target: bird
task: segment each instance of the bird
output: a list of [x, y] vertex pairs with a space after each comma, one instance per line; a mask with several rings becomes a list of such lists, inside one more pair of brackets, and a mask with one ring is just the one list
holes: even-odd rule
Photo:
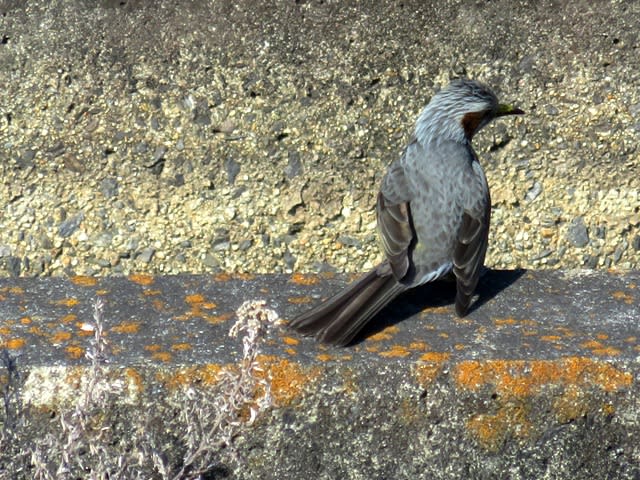
[[501, 116], [525, 114], [523, 110], [512, 105], [500, 103], [494, 92], [482, 82], [469, 79], [456, 79], [434, 94], [417, 119], [412, 135], [401, 156], [390, 164], [382, 180], [376, 202], [376, 211], [378, 238], [384, 258], [381, 263], [336, 294], [289, 322], [289, 327], [305, 336], [312, 336], [322, 343], [344, 346], [350, 344], [367, 323], [384, 307], [405, 291], [447, 276], [454, 276], [456, 285], [455, 312], [461, 318], [467, 313], [483, 267], [488, 244], [491, 204], [488, 182], [471, 143], [474, 135], [493, 120]]

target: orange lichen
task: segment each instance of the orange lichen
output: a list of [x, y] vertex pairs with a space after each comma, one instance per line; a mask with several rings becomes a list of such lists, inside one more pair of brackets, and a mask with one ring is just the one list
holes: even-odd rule
[[616, 356], [621, 353], [619, 349], [613, 347], [607, 346], [598, 341], [594, 340], [589, 340], [591, 341], [586, 341], [581, 344], [582, 347], [590, 349], [594, 355], [603, 356]]
[[427, 352], [420, 357], [420, 361], [435, 363], [441, 363], [447, 361], [450, 357], [451, 354], [447, 352]]
[[64, 324], [72, 323], [76, 321], [77, 319], [77, 315], [73, 314], [66, 314], [68, 315], [64, 315], [60, 320], [61, 323]]
[[76, 335], [80, 337], [82, 337], [93, 336], [95, 332], [95, 329], [93, 325], [82, 322], [77, 322], [73, 325], [75, 326], [77, 330]]
[[176, 343], [178, 344], [174, 344], [169, 348], [174, 351], [185, 351], [190, 350], [193, 348], [191, 344], [187, 343]]
[[170, 362], [172, 358], [172, 357], [171, 353], [167, 352], [156, 352], [152, 354], [152, 358], [153, 360], [157, 360], [163, 362]]
[[427, 307], [421, 311], [420, 315], [425, 316], [433, 314], [443, 314], [450, 313], [453, 309], [449, 306], [441, 306], [437, 307]]
[[292, 337], [285, 336], [281, 338], [286, 345], [290, 345], [294, 346], [299, 344], [301, 342], [297, 339]]
[[301, 285], [308, 286], [317, 284], [319, 281], [317, 276], [313, 275], [294, 273], [291, 277], [291, 282]]
[[4, 287], [0, 289], [0, 292], [5, 292], [13, 294], [24, 294], [24, 289], [21, 287], [13, 286], [9, 286], [11, 287]]
[[399, 358], [406, 357], [412, 353], [404, 346], [400, 345], [393, 345], [390, 349], [385, 351], [379, 352], [379, 356], [390, 358]]
[[133, 282], [142, 286], [147, 286], [152, 285], [155, 281], [154, 277], [150, 275], [144, 274], [129, 274], [128, 279], [132, 282]]
[[21, 318], [20, 319], [20, 323], [23, 325], [28, 325], [32, 323], [32, 319], [30, 317], [26, 316]]
[[592, 353], [595, 355], [599, 356], [603, 356], [612, 357], [620, 355], [621, 351], [619, 349], [612, 347], [608, 346], [604, 346], [606, 347], [592, 349]]
[[215, 281], [224, 282], [231, 280], [232, 278], [231, 274], [227, 273], [218, 273], [213, 277]]
[[111, 331], [116, 333], [123, 334], [134, 334], [138, 333], [140, 326], [140, 322], [121, 322], [121, 323], [111, 328]]
[[323, 370], [319, 367], [311, 368], [303, 368], [299, 365], [286, 359], [281, 359], [271, 356], [261, 355], [257, 358], [261, 365], [266, 378], [270, 378], [271, 386], [271, 392], [277, 406], [285, 406], [290, 404], [297, 398], [299, 398], [304, 389], [317, 379]]
[[185, 302], [191, 306], [195, 313], [195, 314], [199, 314], [201, 309], [211, 310], [216, 308], [218, 306], [212, 302], [207, 302], [203, 295], [199, 294], [193, 294], [185, 296]]
[[11, 333], [11, 329], [5, 326], [4, 327], [0, 327], [0, 335], [5, 335], [5, 336], [10, 334]]
[[45, 336], [49, 334], [47, 333], [46, 333], [38, 326], [30, 326], [27, 331], [31, 334], [38, 336]]
[[9, 339], [4, 342], [4, 347], [11, 350], [15, 350], [23, 348], [26, 344], [25, 340], [21, 338], [12, 338], [14, 339]]
[[287, 298], [287, 301], [292, 304], [306, 304], [314, 302], [312, 298], [307, 296], [302, 296], [304, 297], [291, 297]]
[[427, 388], [438, 376], [442, 369], [442, 364], [438, 363], [431, 363], [427, 364], [417, 364], [415, 367], [415, 374], [418, 384], [422, 386], [423, 388]]
[[218, 315], [203, 315], [204, 319], [209, 323], [214, 325], [223, 323], [229, 320], [235, 316], [235, 313], [231, 312], [230, 312]]
[[191, 309], [184, 314], [172, 317], [175, 319], [183, 321], [191, 319], [195, 317], [200, 317], [213, 324], [222, 323], [230, 318], [235, 314], [231, 313], [228, 313], [220, 315], [210, 315], [203, 310], [214, 310], [217, 306], [215, 303], [206, 301], [205, 297], [200, 294], [192, 294], [185, 297], [185, 301]]
[[69, 387], [76, 390], [82, 387], [83, 381], [86, 377], [87, 369], [86, 367], [73, 367], [66, 370], [66, 375], [64, 379], [65, 384]]
[[333, 356], [328, 354], [318, 354], [316, 357], [319, 361], [324, 362], [331, 361], [333, 358]]
[[297, 351], [295, 349], [291, 348], [286, 348], [285, 351], [288, 355], [294, 356], [297, 355]]
[[68, 356], [72, 359], [77, 359], [82, 358], [84, 354], [84, 350], [82, 347], [76, 346], [66, 346], [65, 350]]
[[246, 273], [234, 273], [232, 274], [224, 272], [214, 275], [213, 280], [220, 282], [224, 282], [236, 279], [248, 281], [248, 280], [252, 280], [256, 277], [254, 275]]
[[604, 333], [598, 333], [596, 336], [597, 339], [600, 340], [607, 340], [609, 337], [609, 335]]
[[428, 349], [429, 345], [425, 342], [417, 341], [419, 342], [411, 342], [408, 347], [411, 350], [420, 351], [424, 351]]
[[253, 280], [255, 279], [255, 275], [250, 273], [242, 272], [237, 272], [232, 276], [236, 279], [247, 281]]
[[162, 294], [162, 291], [158, 289], [144, 289], [142, 293], [143, 295], [144, 296], [149, 297], [154, 296], [158, 296]]
[[50, 301], [50, 303], [63, 306], [70, 307], [76, 306], [80, 301], [74, 298], [66, 298], [62, 299]]
[[398, 327], [394, 325], [390, 325], [385, 328], [381, 331], [375, 334], [368, 337], [368, 340], [374, 341], [378, 341], [389, 340], [399, 331]]
[[79, 275], [77, 275], [70, 278], [70, 281], [74, 284], [79, 286], [83, 286], [87, 287], [94, 286], [98, 283], [96, 278], [94, 277]]
[[519, 322], [513, 318], [511, 317], [507, 317], [509, 318], [498, 318], [494, 320], [495, 325], [498, 326], [508, 326], [515, 325]]
[[568, 328], [564, 327], [556, 327], [555, 330], [566, 337], [573, 337], [576, 335], [575, 332], [574, 332]]
[[633, 295], [628, 294], [622, 291], [616, 291], [612, 293], [614, 299], [623, 301], [627, 304], [633, 304], [634, 300], [634, 299]]
[[486, 448], [492, 451], [497, 450], [499, 446], [504, 440], [506, 435], [505, 420], [502, 415], [496, 415], [480, 414], [472, 417], [467, 423], [467, 427], [476, 439]]
[[161, 312], [165, 310], [166, 308], [166, 303], [162, 300], [158, 298], [152, 300], [152, 305], [155, 310]]
[[162, 348], [160, 345], [156, 344], [150, 344], [152, 345], [147, 345], [142, 348], [145, 350], [151, 352], [157, 352], [163, 349]]
[[185, 302], [192, 305], [196, 304], [200, 304], [204, 303], [205, 300], [202, 294], [192, 294], [191, 295], [187, 295], [185, 298]]
[[548, 342], [557, 342], [561, 340], [562, 338], [561, 336], [555, 335], [544, 335], [540, 337], [540, 340]]
[[500, 447], [509, 437], [526, 438], [531, 434], [532, 426], [527, 417], [527, 411], [523, 405], [509, 405], [501, 408], [494, 414], [482, 414], [474, 415], [467, 423], [467, 427], [474, 438], [486, 449], [493, 452], [498, 451]]
[[200, 305], [200, 308], [207, 310], [212, 310], [216, 308], [217, 306], [218, 305], [213, 302], [205, 302]]
[[72, 336], [70, 332], [64, 331], [58, 331], [51, 335], [51, 339], [52, 343], [57, 344], [58, 344], [69, 341], [70, 340]]
[[223, 368], [221, 365], [212, 363], [199, 366], [181, 368], [168, 374], [166, 373], [160, 373], [157, 375], [159, 380], [165, 384], [171, 390], [176, 390], [196, 384], [209, 387], [214, 385], [218, 382], [219, 374]]
[[454, 376], [459, 387], [466, 390], [475, 391], [483, 387], [491, 387], [500, 395], [507, 398], [520, 398], [537, 393], [543, 386], [552, 384], [559, 385], [594, 385], [608, 392], [617, 391], [630, 385], [632, 381], [632, 374], [618, 370], [607, 363], [580, 357], [568, 357], [552, 361], [519, 361], [495, 360], [483, 362], [479, 361], [465, 361], [456, 366]]
[[129, 383], [133, 385], [137, 392], [142, 392], [144, 388], [144, 384], [143, 377], [139, 371], [131, 367], [124, 368], [124, 376], [130, 380]]

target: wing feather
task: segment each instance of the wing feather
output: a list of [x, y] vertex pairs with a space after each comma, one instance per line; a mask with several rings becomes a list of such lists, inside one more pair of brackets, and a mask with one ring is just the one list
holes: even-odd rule
[[488, 246], [488, 237], [490, 220], [491, 206], [488, 190], [487, 188], [483, 200], [484, 204], [479, 216], [468, 211], [464, 212], [453, 255], [453, 270], [457, 280], [456, 312], [460, 317], [465, 315], [478, 282]]

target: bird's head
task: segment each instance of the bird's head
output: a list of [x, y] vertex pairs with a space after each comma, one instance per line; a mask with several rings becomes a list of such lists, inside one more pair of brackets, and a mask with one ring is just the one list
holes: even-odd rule
[[479, 82], [472, 80], [460, 79], [452, 82], [446, 87], [436, 93], [421, 114], [416, 124], [415, 134], [418, 141], [425, 142], [440, 138], [463, 142], [470, 142], [474, 134], [497, 117], [508, 115], [524, 114], [522, 110], [507, 104], [501, 104], [494, 93], [486, 86]]

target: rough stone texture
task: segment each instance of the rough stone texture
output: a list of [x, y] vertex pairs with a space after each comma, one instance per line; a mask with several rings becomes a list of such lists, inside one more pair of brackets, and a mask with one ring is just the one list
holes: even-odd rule
[[[188, 275], [156, 277], [136, 274], [128, 277], [83, 277], [34, 279], [0, 279], [0, 316], [3, 320], [2, 334], [5, 346], [20, 353], [20, 362], [25, 365], [63, 365], [83, 359], [91, 335], [82, 330], [82, 325], [93, 320], [93, 300], [104, 299], [110, 340], [117, 348], [119, 362], [126, 364], [166, 359], [179, 364], [199, 363], [213, 358], [226, 363], [238, 360], [233, 346], [213, 339], [223, 339], [239, 306], [246, 300], [264, 299], [286, 321], [344, 285], [345, 278], [331, 274], [316, 275]], [[554, 271], [524, 271], [489, 271], [482, 277], [478, 297], [468, 317], [457, 319], [452, 308], [455, 292], [454, 283], [440, 282], [409, 291], [380, 314], [381, 321], [375, 324], [363, 335], [375, 337], [376, 351], [383, 357], [414, 358], [421, 351], [448, 352], [447, 356], [463, 359], [548, 359], [567, 356], [635, 358], [640, 347], [638, 297], [640, 273], [632, 272], [617, 275], [587, 271], [566, 272]], [[355, 352], [370, 351], [371, 345], [361, 343], [354, 344]], [[405, 319], [417, 315], [421, 319], [414, 323]]]
[[[474, 140], [492, 188], [493, 210], [488, 266], [511, 271], [493, 279], [510, 286], [463, 321], [453, 321], [446, 292], [429, 314], [426, 329], [411, 320], [394, 325], [350, 350], [332, 351], [277, 334], [264, 367], [276, 376], [280, 405], [239, 445], [249, 459], [238, 478], [638, 478], [638, 273], [569, 277], [562, 273], [533, 273], [517, 281], [516, 269], [576, 268], [638, 269], [640, 262], [640, 95], [640, 3], [598, 0], [593, 2], [345, 1], [32, 1], [0, 0], [0, 275], [7, 277], [49, 276], [37, 298], [0, 317], [2, 341], [32, 382], [64, 378], [77, 389], [78, 370], [65, 377], [67, 365], [82, 365], [88, 339], [80, 328], [93, 295], [121, 287], [123, 305], [136, 291], [151, 303], [139, 319], [108, 306], [110, 341], [140, 338], [150, 349], [122, 350], [116, 368], [133, 390], [152, 385], [116, 426], [114, 439], [128, 439], [131, 425], [143, 410], [172, 419], [173, 405], [161, 394], [176, 380], [211, 378], [208, 366], [234, 361], [238, 345], [227, 343], [223, 323], [248, 292], [244, 283], [233, 284], [229, 307], [220, 311], [172, 278], [157, 281], [176, 288], [175, 302], [153, 304], [154, 289], [145, 288], [146, 274], [224, 273], [359, 272], [378, 259], [373, 204], [385, 166], [399, 155], [417, 115], [436, 89], [462, 74], [491, 84], [502, 98], [527, 110], [526, 117], [491, 125]], [[30, 289], [18, 277], [2, 284], [0, 308]], [[166, 320], [164, 308], [186, 315], [181, 331], [147, 322]], [[45, 407], [42, 423], [24, 438], [38, 438], [53, 423]], [[131, 370], [125, 360], [130, 351], [149, 369]], [[295, 300], [274, 289], [278, 309]], [[163, 430], [160, 444], [174, 445], [175, 437]], [[64, 301], [80, 294], [81, 304]], [[313, 295], [328, 293], [321, 283]]]
[[[338, 478], [360, 479], [545, 478], [579, 479], [598, 478], [635, 479], [640, 475], [640, 392], [638, 386], [640, 339], [640, 273], [490, 271], [483, 277], [479, 300], [468, 317], [459, 320], [453, 312], [453, 284], [430, 285], [399, 298], [353, 346], [344, 349], [324, 347], [281, 328], [272, 329], [258, 361], [270, 379], [276, 406], [245, 430], [235, 444], [243, 460], [239, 464], [220, 453], [221, 478], [261, 479]], [[56, 414], [78, 396], [89, 368], [84, 357], [93, 336], [83, 326], [91, 320], [93, 299], [104, 299], [104, 334], [109, 343], [109, 368], [121, 389], [100, 416], [113, 437], [127, 440], [142, 427], [153, 430], [164, 455], [175, 460], [185, 448], [171, 423], [187, 394], [183, 387], [209, 388], [224, 367], [239, 362], [240, 342], [225, 335], [241, 302], [263, 298], [286, 320], [343, 285], [345, 278], [331, 275], [201, 276], [133, 276], [128, 278], [8, 279], [0, 281], [0, 317], [5, 319], [2, 334], [20, 372], [20, 399], [33, 416], [22, 428], [19, 445], [35, 441]]]
[[[400, 155], [416, 117], [435, 90], [455, 76], [466, 75], [490, 83], [502, 98], [527, 110], [525, 117], [495, 123], [474, 141], [492, 187], [493, 219], [488, 264], [495, 268], [639, 267], [639, 187], [640, 91], [638, 43], [640, 3], [598, 0], [594, 2], [340, 1], [270, 2], [4, 1], [0, 2], [0, 187], [0, 247], [10, 251], [0, 266], [3, 275], [25, 275], [237, 272], [260, 273], [333, 270], [358, 273], [378, 259], [373, 209], [377, 187], [387, 164]], [[577, 219], [581, 219], [589, 237], [571, 233]], [[221, 228], [229, 240], [218, 243]]]

